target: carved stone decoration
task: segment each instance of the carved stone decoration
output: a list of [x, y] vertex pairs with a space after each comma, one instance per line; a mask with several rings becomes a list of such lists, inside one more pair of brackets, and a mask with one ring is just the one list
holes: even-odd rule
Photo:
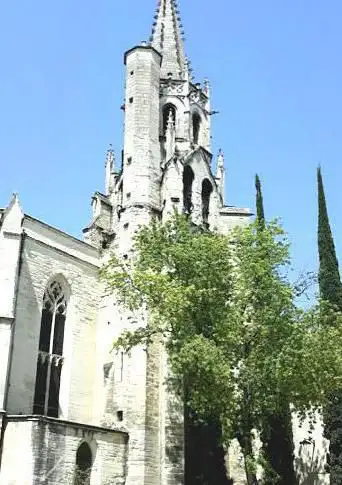
[[195, 103], [199, 105], [200, 107], [205, 108], [207, 103], [207, 98], [202, 91], [198, 90], [192, 90], [189, 95], [190, 101], [191, 103]]
[[182, 82], [180, 82], [170, 81], [165, 84], [161, 86], [161, 93], [160, 91], [161, 96], [178, 96], [182, 95], [185, 96], [186, 83]]
[[65, 316], [67, 304], [65, 295], [64, 295], [62, 287], [60, 283], [54, 280], [47, 289], [44, 295], [43, 304], [44, 308], [52, 312], [58, 313]]

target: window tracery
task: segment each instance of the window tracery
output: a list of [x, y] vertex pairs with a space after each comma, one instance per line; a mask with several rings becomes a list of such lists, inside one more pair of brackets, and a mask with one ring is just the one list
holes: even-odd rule
[[47, 288], [44, 294], [41, 321], [37, 365], [36, 380], [33, 410], [34, 414], [41, 414], [54, 417], [58, 417], [59, 413], [59, 396], [61, 372], [63, 361], [63, 354], [64, 332], [67, 307], [67, 299], [61, 283], [55, 280]]

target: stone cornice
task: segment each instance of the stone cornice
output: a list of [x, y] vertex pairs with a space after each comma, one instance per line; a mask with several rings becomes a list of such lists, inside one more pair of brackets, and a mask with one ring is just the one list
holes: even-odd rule
[[114, 428], [108, 428], [100, 426], [82, 423], [66, 420], [39, 415], [9, 415], [2, 411], [0, 411], [1, 414], [5, 414], [7, 422], [37, 422], [45, 424], [52, 424], [57, 425], [68, 426], [74, 428], [80, 428], [91, 432], [114, 433], [119, 433], [125, 435], [128, 439], [128, 431], [121, 424]]

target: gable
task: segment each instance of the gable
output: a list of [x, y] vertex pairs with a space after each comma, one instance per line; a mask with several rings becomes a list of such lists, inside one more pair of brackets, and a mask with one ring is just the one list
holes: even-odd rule
[[213, 174], [211, 169], [212, 155], [207, 151], [201, 147], [199, 147], [188, 155], [184, 160], [184, 166], [189, 165], [194, 172], [195, 182], [197, 179], [197, 185], [206, 179], [208, 179], [213, 187], [213, 191], [219, 195], [216, 180]]

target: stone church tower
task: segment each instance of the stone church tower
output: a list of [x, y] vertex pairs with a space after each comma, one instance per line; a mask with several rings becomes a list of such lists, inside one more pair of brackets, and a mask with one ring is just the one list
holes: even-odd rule
[[16, 194], [0, 216], [0, 485], [34, 485], [38, 484], [65, 485], [179, 485], [184, 482], [183, 425], [178, 413], [172, 412], [173, 402], [165, 387], [166, 357], [160, 347], [136, 348], [129, 354], [112, 352], [111, 342], [125, 328], [146, 325], [146, 314], [134, 315], [122, 310], [97, 277], [99, 269], [112, 250], [126, 259], [131, 255], [133, 234], [154, 217], [163, 220], [176, 210], [189, 214], [194, 223], [226, 233], [235, 225], [247, 223], [249, 210], [224, 205], [224, 157], [221, 151], [212, 172], [210, 87], [207, 81], [202, 84], [193, 82], [188, 60], [185, 56], [178, 9], [175, 0], [159, 0], [151, 37], [148, 42], [135, 46], [124, 54], [125, 71], [124, 136], [121, 163], [116, 162], [113, 149], [108, 150], [105, 165], [105, 192], [95, 192], [92, 201], [92, 220], [84, 230], [83, 242], [23, 212]]

